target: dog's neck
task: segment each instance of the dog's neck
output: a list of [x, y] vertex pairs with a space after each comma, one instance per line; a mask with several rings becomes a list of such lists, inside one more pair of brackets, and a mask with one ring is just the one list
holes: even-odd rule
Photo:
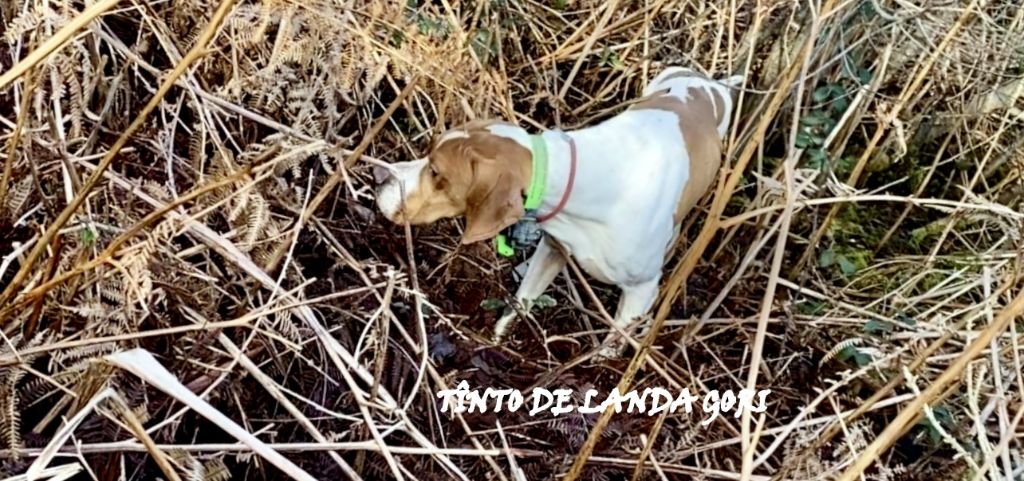
[[[555, 131], [547, 131], [537, 134], [545, 141], [547, 152], [547, 170], [546, 183], [543, 196], [537, 213], [544, 216], [559, 207], [569, 188], [571, 166], [573, 154], [569, 139], [573, 138], [571, 133], [566, 133]], [[579, 145], [577, 140], [576, 164], [578, 169], [580, 161]], [[562, 210], [564, 211], [572, 200], [571, 194]], [[536, 156], [536, 152], [531, 153]]]
[[[572, 138], [576, 145], [576, 172], [573, 189], [562, 210], [555, 216], [543, 224], [542, 229], [559, 223], [567, 218], [594, 218], [594, 212], [589, 212], [603, 200], [594, 196], [609, 195], [605, 191], [583, 188], [602, 184], [602, 173], [587, 159], [603, 153], [592, 150], [597, 146], [607, 145], [615, 140], [606, 137], [612, 133], [603, 130], [600, 125], [572, 131], [561, 131], [547, 130], [538, 134], [545, 140], [547, 151], [547, 171], [544, 193], [537, 211], [539, 215], [547, 214], [557, 208], [569, 186], [572, 152], [568, 138]], [[493, 125], [489, 129], [493, 134], [511, 138], [535, 155], [529, 132], [525, 129], [511, 124]], [[603, 175], [613, 175], [607, 172]]]

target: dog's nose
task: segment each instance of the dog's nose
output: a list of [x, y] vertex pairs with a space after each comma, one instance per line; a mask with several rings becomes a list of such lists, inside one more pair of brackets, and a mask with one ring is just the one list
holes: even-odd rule
[[374, 165], [372, 170], [375, 183], [379, 185], [385, 182], [391, 175], [391, 171], [384, 167], [378, 165]]

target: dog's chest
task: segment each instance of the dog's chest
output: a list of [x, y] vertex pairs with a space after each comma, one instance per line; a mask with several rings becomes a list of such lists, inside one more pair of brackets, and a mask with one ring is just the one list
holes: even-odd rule
[[582, 270], [599, 282], [620, 285], [631, 285], [647, 281], [660, 270], [661, 260], [672, 231], [668, 222], [659, 222], [655, 225], [641, 223], [620, 225], [589, 222], [578, 222], [570, 225], [566, 223], [545, 227], [546, 233], [563, 244]]

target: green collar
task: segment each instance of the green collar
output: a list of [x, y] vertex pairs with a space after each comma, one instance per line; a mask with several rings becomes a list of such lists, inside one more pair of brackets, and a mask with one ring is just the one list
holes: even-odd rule
[[[540, 207], [546, 187], [548, 170], [548, 156], [547, 143], [541, 135], [531, 135], [532, 165], [531, 180], [527, 189], [524, 207], [527, 217], [532, 217], [537, 208]], [[498, 254], [505, 257], [513, 257], [515, 250], [505, 234], [499, 234], [495, 240]]]
[[541, 135], [531, 135], [532, 153], [532, 169], [530, 186], [528, 186], [526, 199], [524, 203], [524, 207], [527, 212], [535, 210], [540, 206], [546, 186], [548, 170], [548, 160], [547, 143]]

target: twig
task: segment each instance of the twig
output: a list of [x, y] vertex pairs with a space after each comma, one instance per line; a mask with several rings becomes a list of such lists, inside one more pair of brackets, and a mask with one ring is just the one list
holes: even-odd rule
[[62, 28], [9, 70], [0, 76], [0, 91], [30, 69], [47, 58], [55, 51], [76, 34], [76, 32], [87, 25], [94, 19], [117, 4], [119, 0], [100, 0], [86, 8]]
[[[206, 45], [210, 41], [234, 3], [234, 0], [223, 0], [194, 46], [166, 77], [157, 91], [128, 127], [118, 138], [98, 164], [98, 167], [86, 181], [76, 196], [50, 225], [36, 246], [30, 253], [15, 276], [0, 295], [0, 305], [4, 305], [13, 298], [18, 289], [28, 276], [30, 271], [35, 263], [43, 253], [51, 240], [84, 202], [86, 198], [102, 177], [103, 172], [109, 167], [117, 155], [130, 139], [142, 126], [148, 117], [172, 87], [176, 79], [186, 71], [188, 67], [207, 52]], [[115, 4], [115, 0], [105, 0], [93, 5], [94, 9], [86, 9], [96, 15]], [[0, 88], [6, 84], [0, 80]]]
[[563, 85], [557, 96], [559, 101], [564, 101], [566, 93], [572, 85], [573, 81], [581, 66], [596, 41], [599, 37], [604, 27], [608, 22], [618, 6], [620, 0], [612, 0], [608, 3], [603, 5], [604, 10], [604, 14], [598, 22], [583, 48], [583, 52], [579, 55], [574, 65], [567, 78], [563, 81]]
[[0, 207], [5, 204], [12, 172], [14, 162], [17, 157], [17, 147], [23, 131], [25, 123], [29, 115], [29, 109], [30, 101], [34, 93], [36, 86], [35, 76], [29, 71], [25, 82], [15, 128], [8, 143], [7, 157], [4, 163], [2, 178], [0, 181]]
[[912, 424], [920, 416], [925, 405], [932, 405], [940, 401], [949, 393], [948, 389], [959, 383], [961, 375], [968, 364], [982, 352], [996, 336], [1001, 334], [1015, 318], [1024, 311], [1024, 289], [1000, 312], [996, 318], [938, 378], [918, 397], [909, 403], [896, 417], [891, 420], [886, 428], [855, 460], [851, 466], [839, 477], [837, 481], [854, 481], [892, 445]]
[[[296, 221], [296, 228], [306, 225], [310, 218], [333, 191], [336, 186], [343, 180], [345, 170], [350, 168], [358, 161], [377, 135], [383, 128], [397, 109], [402, 105], [404, 101], [414, 90], [420, 77], [416, 76], [410, 79], [398, 96], [364, 136], [360, 143], [344, 161], [342, 165], [335, 166], [335, 171], [328, 179], [314, 198], [304, 210]], [[279, 243], [266, 265], [266, 271], [274, 271], [283, 258], [289, 243]]]
[[[902, 91], [895, 104], [885, 115], [882, 125], [878, 126], [875, 132], [846, 181], [848, 185], [855, 187], [873, 152], [888, 129], [898, 118], [903, 109], [908, 106], [912, 97], [916, 94], [934, 65], [966, 22], [972, 15], [978, 0], [973, 0], [946, 34], [938, 46], [931, 53], [918, 70], [912, 80]], [[788, 277], [793, 280], [813, 254], [815, 249], [819, 242], [831, 225], [832, 221], [837, 217], [842, 206], [838, 205], [831, 208], [824, 220], [807, 243], [807, 247], [799, 260], [791, 270]], [[884, 56], [884, 61], [875, 78], [875, 85], [879, 82], [888, 62], [888, 56]]]
[[[790, 139], [788, 144], [789, 156], [784, 162], [785, 196], [784, 209], [780, 216], [780, 227], [777, 235], [768, 282], [762, 299], [746, 383], [746, 389], [752, 390], [756, 389], [768, 324], [768, 319], [774, 306], [775, 296], [793, 214], [795, 199], [798, 193], [795, 189], [794, 172], [802, 151], [796, 148], [796, 137], [798, 129], [799, 114], [802, 103], [805, 82], [800, 82], [796, 89]], [[750, 432], [751, 410], [744, 410], [741, 419], [741, 431], [744, 441], [741, 445], [742, 458], [741, 473], [741, 481], [749, 481], [753, 473], [754, 452], [758, 444], [758, 437]], [[808, 43], [813, 49], [823, 17], [828, 11], [814, 11], [812, 6], [812, 17]], [[805, 76], [810, 65], [811, 56], [807, 55], [803, 59], [800, 75]]]

